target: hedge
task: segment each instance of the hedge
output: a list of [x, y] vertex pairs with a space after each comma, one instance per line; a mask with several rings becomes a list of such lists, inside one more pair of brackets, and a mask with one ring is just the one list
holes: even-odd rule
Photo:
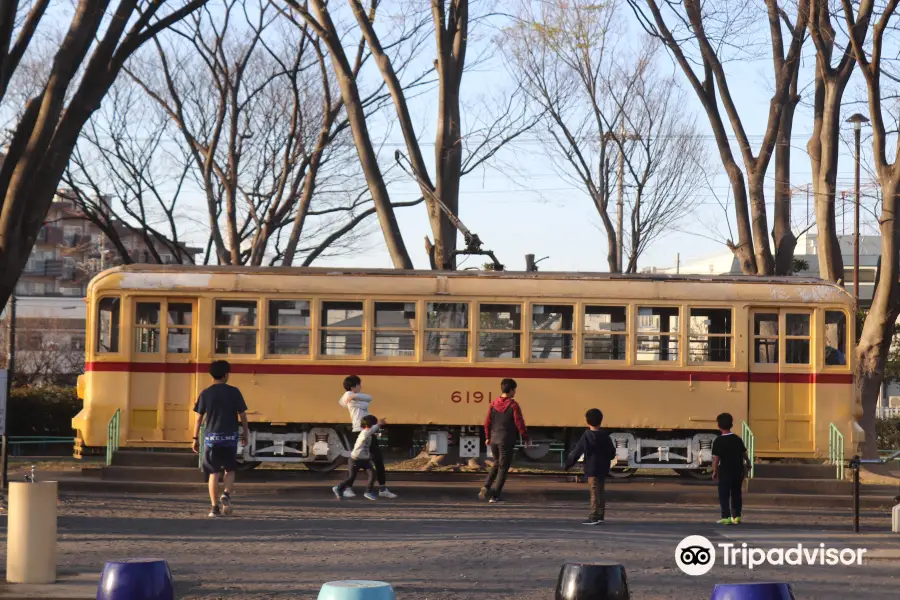
[[71, 420], [81, 409], [82, 403], [77, 397], [75, 387], [37, 386], [14, 387], [11, 392], [7, 407], [7, 436], [75, 436], [74, 431], [71, 426]]
[[876, 419], [876, 434], [877, 448], [883, 450], [893, 450], [900, 449], [900, 418], [895, 418], [891, 419]]

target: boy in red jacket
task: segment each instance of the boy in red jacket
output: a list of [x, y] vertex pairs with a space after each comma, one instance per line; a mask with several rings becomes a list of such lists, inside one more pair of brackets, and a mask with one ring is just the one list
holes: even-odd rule
[[484, 499], [490, 495], [490, 503], [502, 503], [501, 493], [511, 464], [518, 431], [524, 442], [528, 443], [527, 429], [519, 404], [514, 400], [517, 384], [513, 379], [507, 378], [501, 381], [501, 395], [492, 401], [484, 424], [486, 444], [490, 446], [494, 462], [478, 498]]

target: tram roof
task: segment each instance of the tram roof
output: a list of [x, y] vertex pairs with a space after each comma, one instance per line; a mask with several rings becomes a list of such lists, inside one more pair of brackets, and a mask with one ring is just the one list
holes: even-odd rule
[[367, 276], [386, 277], [465, 278], [566, 280], [661, 282], [704, 282], [727, 283], [807, 285], [825, 285], [844, 289], [832, 282], [812, 277], [786, 276], [706, 275], [690, 274], [679, 275], [663, 274], [624, 274], [603, 272], [521, 271], [505, 271], [501, 272], [468, 270], [454, 271], [381, 269], [331, 267], [266, 267], [194, 265], [129, 264], [115, 267], [99, 273], [95, 278], [95, 282], [115, 273], [154, 273], [174, 275], [185, 273], [205, 274], [319, 276]]

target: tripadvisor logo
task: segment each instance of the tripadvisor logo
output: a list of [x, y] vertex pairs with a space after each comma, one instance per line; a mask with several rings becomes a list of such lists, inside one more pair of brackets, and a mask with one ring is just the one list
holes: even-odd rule
[[751, 570], [762, 565], [781, 566], [825, 565], [830, 566], [842, 565], [846, 566], [861, 565], [867, 549], [841, 548], [828, 547], [823, 543], [813, 546], [805, 546], [799, 543], [789, 547], [766, 548], [752, 547], [745, 543], [719, 543], [714, 546], [706, 537], [694, 535], [685, 538], [676, 546], [675, 557], [677, 566], [685, 573], [692, 576], [707, 574], [715, 564], [717, 555], [721, 556], [721, 565], [732, 567], [743, 567]]

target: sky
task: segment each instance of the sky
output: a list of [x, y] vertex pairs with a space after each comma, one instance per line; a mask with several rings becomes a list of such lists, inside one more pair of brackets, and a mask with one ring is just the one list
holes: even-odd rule
[[[494, 165], [466, 176], [462, 183], [459, 216], [510, 269], [522, 269], [527, 252], [546, 259], [540, 265], [541, 270], [566, 271], [607, 271], [605, 234], [592, 202], [584, 192], [560, 177], [540, 140], [544, 132], [530, 132], [503, 150]], [[729, 201], [729, 188], [705, 114], [683, 75], [668, 54], [660, 54], [662, 70], [678, 75], [697, 120], [698, 128], [709, 146], [707, 172], [713, 175], [709, 186], [697, 191], [697, 208], [642, 255], [639, 267], [674, 267], [678, 254], [682, 263], [728, 252], [722, 241], [729, 234], [721, 204]], [[812, 44], [804, 45], [800, 85], [803, 98], [795, 116], [792, 139], [791, 183], [797, 190], [792, 202], [794, 226], [797, 233], [814, 224], [804, 188], [811, 182], [811, 167], [806, 147], [812, 128], [811, 96], [814, 61]], [[764, 133], [772, 87], [771, 60], [763, 56], [754, 60], [727, 63], [731, 88], [749, 138], [758, 147]], [[840, 159], [838, 188], [847, 191], [846, 205], [838, 199], [838, 232], [852, 233], [852, 200], [853, 180], [852, 126], [847, 125]], [[398, 211], [398, 218], [410, 254], [418, 267], [427, 267], [422, 242], [424, 235], [431, 235], [423, 205]], [[474, 94], [509, 84], [501, 61], [493, 61], [463, 79], [464, 94]], [[373, 234], [369, 251], [356, 256], [325, 259], [322, 264], [369, 267], [390, 267], [390, 260], [379, 231]], [[855, 112], [869, 113], [866, 104], [852, 101], [864, 98], [863, 80], [856, 71], [844, 97], [844, 118]], [[875, 203], [871, 189], [864, 189], [861, 230], [863, 234], [877, 234], [877, 223], [871, 213]], [[397, 200], [415, 199], [419, 194], [413, 185], [393, 185], [391, 196]], [[435, 106], [420, 102], [413, 120], [426, 120]], [[770, 165], [768, 179], [769, 230], [772, 225], [771, 214], [774, 165]], [[864, 129], [862, 145], [864, 158], [872, 142]], [[479, 266], [483, 261], [475, 256], [460, 266]], [[423, 142], [423, 152], [429, 152], [434, 145]], [[402, 140], [397, 136], [389, 140], [399, 146]], [[868, 174], [863, 170], [863, 187], [868, 183]], [[634, 24], [628, 32], [638, 38]], [[728, 215], [733, 226], [731, 204]]]

